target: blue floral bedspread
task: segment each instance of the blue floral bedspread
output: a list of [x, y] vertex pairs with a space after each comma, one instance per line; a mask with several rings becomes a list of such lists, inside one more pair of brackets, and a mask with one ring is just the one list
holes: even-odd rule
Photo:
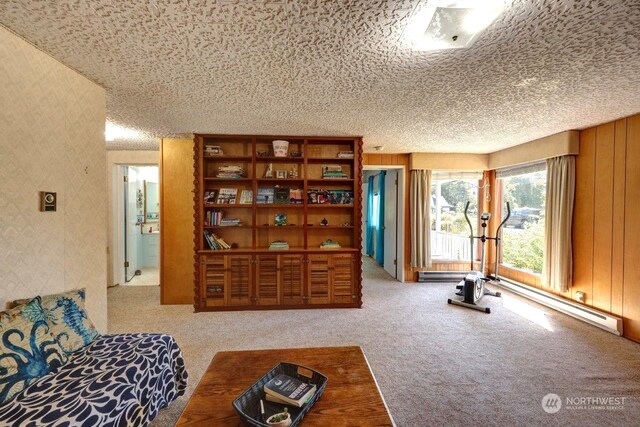
[[188, 377], [181, 351], [173, 337], [167, 335], [141, 333], [134, 334], [103, 335], [81, 350], [74, 354], [72, 358], [55, 372], [47, 374], [16, 395], [13, 400], [0, 407], [0, 426], [145, 426], [156, 417], [160, 409], [165, 407], [185, 392]]

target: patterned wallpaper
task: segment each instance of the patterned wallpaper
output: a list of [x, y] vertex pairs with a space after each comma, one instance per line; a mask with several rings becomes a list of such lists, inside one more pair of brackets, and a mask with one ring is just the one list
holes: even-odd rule
[[[106, 196], [104, 127], [106, 114], [105, 90], [5, 29], [0, 27], [0, 164], [0, 307], [4, 308], [8, 300], [58, 292], [79, 287], [87, 287], [87, 308], [90, 316], [100, 331], [107, 332], [106, 291]], [[39, 212], [39, 191], [57, 191], [58, 207], [56, 212]]]

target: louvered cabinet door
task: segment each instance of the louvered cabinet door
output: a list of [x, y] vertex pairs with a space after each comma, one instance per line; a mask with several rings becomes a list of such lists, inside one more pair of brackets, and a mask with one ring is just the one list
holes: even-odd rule
[[346, 253], [348, 254], [332, 254], [332, 266], [331, 270], [332, 274], [332, 303], [350, 303], [355, 301], [354, 282], [354, 277], [355, 255]]
[[226, 265], [226, 256], [208, 256], [201, 256], [201, 266], [200, 270], [201, 278], [201, 302], [203, 307], [218, 306], [225, 305], [225, 295], [228, 271]]
[[326, 254], [308, 254], [307, 257], [308, 261], [307, 266], [307, 277], [308, 293], [307, 297], [310, 304], [326, 304], [330, 302], [330, 255]]
[[228, 281], [227, 286], [228, 288], [226, 305], [251, 305], [251, 265], [252, 255], [228, 255]]
[[281, 292], [282, 290], [281, 301], [284, 304], [303, 304], [303, 287], [304, 281], [303, 262], [303, 258], [302, 254], [293, 254], [291, 255], [280, 255], [281, 275]]
[[259, 305], [274, 305], [280, 303], [280, 289], [279, 291], [280, 274], [278, 262], [278, 255], [256, 255], [256, 303]]

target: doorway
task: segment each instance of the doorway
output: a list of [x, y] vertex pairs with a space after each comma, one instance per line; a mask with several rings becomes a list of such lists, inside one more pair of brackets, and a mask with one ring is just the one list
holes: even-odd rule
[[362, 231], [363, 239], [363, 255], [370, 257], [374, 262], [367, 262], [365, 266], [372, 266], [377, 265], [397, 281], [404, 282], [404, 249], [405, 181], [404, 167], [394, 166], [365, 166], [363, 176], [363, 193], [362, 202], [363, 227]]
[[160, 245], [159, 182], [158, 165], [116, 165], [114, 201], [114, 219], [115, 229], [113, 246], [116, 250], [114, 266], [114, 276], [118, 283], [128, 286], [159, 286]]

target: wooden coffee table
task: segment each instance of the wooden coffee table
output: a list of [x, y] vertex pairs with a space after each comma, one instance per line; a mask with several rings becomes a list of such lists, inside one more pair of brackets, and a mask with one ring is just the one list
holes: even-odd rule
[[387, 408], [365, 356], [360, 347], [353, 347], [326, 347], [316, 348], [221, 352], [216, 354], [194, 392], [176, 425], [181, 426], [234, 426], [241, 425], [241, 421], [232, 405], [233, 400], [241, 394], [279, 362], [291, 362], [312, 368], [328, 377], [328, 382], [323, 394], [303, 419], [301, 426], [396, 426]]

